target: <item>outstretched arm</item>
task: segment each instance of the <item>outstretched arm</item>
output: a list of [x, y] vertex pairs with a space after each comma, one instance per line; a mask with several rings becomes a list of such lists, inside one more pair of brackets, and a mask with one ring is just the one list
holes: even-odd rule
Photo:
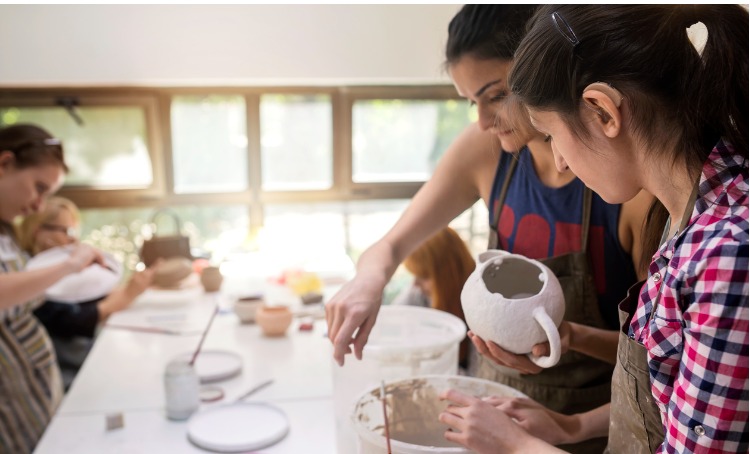
[[329, 337], [334, 345], [334, 357], [339, 364], [343, 364], [345, 354], [353, 352], [359, 359], [376, 319], [381, 303], [383, 289], [403, 260], [424, 241], [445, 226], [459, 214], [468, 208], [480, 197], [488, 197], [500, 152], [494, 150], [494, 137], [489, 133], [480, 131], [474, 123], [468, 127], [449, 147], [429, 181], [424, 184], [393, 228], [381, 239], [365, 251], [358, 261], [356, 275], [325, 305]]
[[72, 252], [69, 258], [63, 262], [47, 267], [29, 271], [23, 271], [0, 274], [0, 310], [30, 301], [44, 294], [45, 290], [67, 275], [78, 272], [91, 264], [96, 263], [104, 265], [104, 260], [100, 251], [86, 244], [78, 244]]

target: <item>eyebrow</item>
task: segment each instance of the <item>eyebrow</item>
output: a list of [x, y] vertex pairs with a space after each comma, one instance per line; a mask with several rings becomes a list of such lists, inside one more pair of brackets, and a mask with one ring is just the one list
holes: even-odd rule
[[488, 83], [483, 86], [476, 92], [474, 96], [476, 97], [480, 97], [485, 91], [493, 85], [497, 84], [503, 81], [501, 80], [503, 79], [498, 79]]

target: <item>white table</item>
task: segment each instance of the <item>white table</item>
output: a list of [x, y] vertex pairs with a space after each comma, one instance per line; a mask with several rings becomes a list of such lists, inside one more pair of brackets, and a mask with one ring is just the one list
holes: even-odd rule
[[[270, 378], [274, 379], [273, 384], [253, 395], [247, 400], [269, 402], [285, 411], [290, 421], [290, 433], [280, 442], [259, 452], [270, 453], [336, 453], [336, 440], [332, 382], [332, 347], [325, 335], [325, 321], [316, 320], [312, 331], [299, 331], [299, 319], [295, 319], [284, 338], [265, 338], [257, 325], [242, 324], [230, 309], [229, 298], [216, 294], [207, 295], [199, 292], [184, 302], [161, 307], [156, 304], [139, 304], [110, 318], [107, 323], [134, 326], [160, 323], [186, 330], [188, 334], [176, 335], [138, 332], [106, 327], [101, 331], [91, 352], [36, 449], [35, 454], [62, 453], [176, 453], [207, 452], [191, 445], [186, 436], [186, 423], [166, 420], [163, 375], [167, 362], [176, 355], [192, 352], [200, 340], [200, 327], [205, 326], [217, 301], [223, 309], [216, 317], [202, 348], [234, 351], [243, 358], [243, 369], [241, 375], [216, 383], [225, 391], [225, 398], [218, 403], [202, 404], [202, 408], [231, 401], [255, 385]], [[105, 431], [105, 416], [120, 412], [124, 418], [124, 428]]]

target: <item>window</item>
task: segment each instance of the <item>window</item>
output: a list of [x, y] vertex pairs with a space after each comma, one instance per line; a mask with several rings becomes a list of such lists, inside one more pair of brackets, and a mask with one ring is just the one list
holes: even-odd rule
[[[269, 256], [298, 264], [315, 263], [337, 269], [354, 260], [393, 225], [423, 182], [429, 178], [450, 141], [477, 116], [450, 86], [406, 87], [358, 87], [226, 87], [46, 89], [0, 89], [0, 125], [35, 122], [63, 140], [68, 164], [72, 169], [60, 194], [72, 199], [83, 211], [83, 239], [119, 256], [131, 270], [136, 265], [141, 242], [152, 235], [152, 216], [157, 208], [170, 207], [182, 220], [182, 232], [190, 237], [194, 254], [220, 260], [248, 251], [277, 250]], [[453, 222], [467, 239], [482, 235], [476, 244], [486, 242], [486, 213], [475, 207]], [[156, 229], [172, 231], [160, 222]]]
[[468, 103], [450, 100], [374, 99], [355, 101], [352, 114], [352, 155], [353, 163], [352, 180], [359, 183], [426, 181], [430, 177], [435, 166], [450, 142], [471, 121]]
[[178, 194], [229, 192], [248, 190], [248, 161], [247, 156], [248, 142], [245, 98], [239, 95], [186, 96], [174, 96], [171, 106], [172, 163], [174, 174], [174, 192]]
[[333, 149], [332, 106], [331, 97], [326, 95], [274, 95], [262, 95], [260, 104], [262, 187], [263, 191], [310, 190], [330, 189], [333, 185]]

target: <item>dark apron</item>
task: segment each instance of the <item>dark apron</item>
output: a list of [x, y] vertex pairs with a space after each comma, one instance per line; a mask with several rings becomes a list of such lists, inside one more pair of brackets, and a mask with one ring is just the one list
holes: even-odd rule
[[[621, 326], [618, 343], [618, 359], [612, 382], [612, 403], [610, 413], [609, 442], [606, 453], [654, 453], [665, 440], [665, 429], [661, 419], [661, 413], [653, 398], [648, 361], [648, 352], [642, 344], [628, 336], [631, 321], [639, 302], [640, 291], [646, 281], [641, 281], [630, 288], [627, 296], [618, 307], [619, 319]], [[698, 182], [695, 183], [676, 232], [682, 231], [690, 220], [698, 191]], [[651, 318], [657, 312], [665, 280], [662, 281], [651, 312]], [[667, 241], [671, 218], [665, 227], [660, 243]]]
[[606, 452], [614, 454], [619, 453], [654, 453], [665, 438], [665, 434], [659, 410], [653, 400], [646, 350], [644, 346], [627, 335], [632, 318], [638, 303], [639, 294], [644, 280], [630, 287], [627, 297], [618, 306], [621, 326], [618, 344], [618, 361], [612, 378], [612, 401], [610, 413], [609, 442]]
[[[513, 387], [552, 410], [566, 414], [573, 414], [591, 410], [609, 402], [611, 397], [611, 380], [613, 369], [612, 365], [577, 352], [570, 351], [562, 355], [558, 364], [537, 374], [521, 374], [517, 370], [498, 365], [478, 354], [474, 346], [470, 343], [469, 375], [498, 382]], [[582, 214], [581, 251], [544, 259], [539, 261], [551, 269], [561, 283], [566, 303], [565, 320], [603, 329], [608, 329], [600, 313], [597, 296], [586, 250], [588, 238], [592, 193], [590, 189], [585, 188]], [[497, 227], [509, 184], [517, 163], [517, 159], [511, 159], [492, 219], [489, 245], [488, 249], [497, 249]], [[574, 445], [558, 446], [570, 453], [601, 453], [607, 445], [607, 439], [602, 437], [590, 440]]]

